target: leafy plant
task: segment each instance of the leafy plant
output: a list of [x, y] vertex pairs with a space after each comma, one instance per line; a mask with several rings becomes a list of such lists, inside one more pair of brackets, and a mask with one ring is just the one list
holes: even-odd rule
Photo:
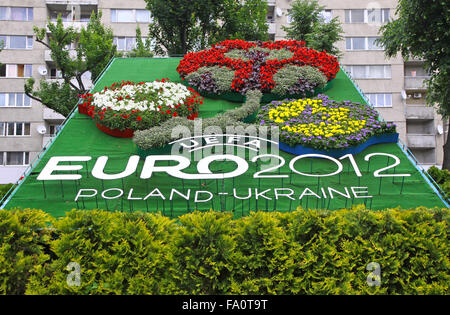
[[433, 166], [428, 169], [428, 173], [435, 181], [440, 187], [445, 194], [445, 198], [446, 197], [448, 201], [450, 198], [450, 171], [446, 169], [441, 170], [434, 166]]
[[[253, 212], [248, 216], [237, 219], [230, 212], [196, 211], [173, 220], [157, 214], [135, 212], [129, 213], [92, 210], [74, 210], [56, 220], [39, 210], [0, 210], [0, 292], [4, 294], [259, 294], [435, 294], [448, 295], [450, 287], [448, 226], [450, 217], [450, 209], [388, 209], [381, 211], [371, 211], [359, 205], [349, 209], [331, 211], [299, 209], [293, 212]], [[67, 265], [72, 262], [80, 265], [80, 285], [69, 286], [67, 280], [70, 275]], [[365, 268], [371, 263], [379, 264], [380, 286], [370, 286], [368, 280], [370, 271]]]
[[27, 209], [23, 210], [0, 210], [0, 294], [7, 294], [11, 295], [24, 294], [30, 276], [40, 272], [41, 266], [50, 259], [48, 245], [51, 238], [51, 230], [46, 227], [52, 220], [48, 214], [40, 210], [34, 210]]

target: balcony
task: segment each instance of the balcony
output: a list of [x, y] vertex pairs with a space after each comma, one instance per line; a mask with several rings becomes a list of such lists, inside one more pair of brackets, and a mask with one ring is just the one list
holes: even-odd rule
[[44, 108], [43, 115], [43, 119], [47, 121], [60, 122], [64, 120], [65, 118], [64, 116], [49, 108], [45, 107]]
[[432, 107], [424, 106], [407, 106], [406, 111], [406, 119], [409, 120], [434, 120], [434, 110]]
[[427, 135], [411, 134], [407, 134], [407, 137], [408, 147], [413, 148], [419, 149], [434, 148], [436, 147], [436, 144], [435, 135]]
[[98, 4], [98, 0], [46, 0], [46, 4], [49, 5], [93, 5], [97, 6]]
[[[78, 32], [80, 31], [82, 27], [86, 28], [88, 23], [88, 21], [63, 21], [63, 27], [65, 28], [72, 27]], [[52, 21], [50, 22], [55, 23], [57, 22], [52, 20]], [[48, 34], [50, 32], [48, 28], [47, 29]]]
[[269, 22], [267, 23], [268, 27], [268, 34], [275, 34], [276, 32], [276, 23]]
[[405, 90], [408, 91], [426, 91], [425, 82], [423, 82], [431, 77], [428, 76], [415, 76], [417, 77], [409, 76], [405, 76], [404, 80]]
[[[44, 60], [47, 62], [53, 62], [51, 55], [51, 51], [49, 50], [45, 50], [44, 55]], [[77, 51], [72, 49], [73, 50], [69, 50], [69, 57], [72, 59], [76, 59], [77, 55]]]

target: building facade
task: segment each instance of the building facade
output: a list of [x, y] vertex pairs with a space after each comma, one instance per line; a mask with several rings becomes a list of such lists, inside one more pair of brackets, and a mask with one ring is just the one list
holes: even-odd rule
[[[33, 26], [44, 28], [48, 19], [55, 20], [60, 13], [66, 26], [80, 27], [86, 25], [92, 11], [97, 12], [102, 11], [102, 22], [113, 29], [118, 51], [129, 51], [135, 46], [136, 26], [140, 27], [144, 37], [147, 33], [151, 15], [145, 8], [145, 0], [125, 1], [119, 0], [2, 0], [0, 4], [0, 41], [5, 45], [0, 55], [0, 61], [3, 65], [0, 69], [0, 183], [8, 183], [17, 181], [27, 166], [38, 154], [56, 132], [64, 117], [39, 103], [28, 98], [24, 93], [24, 83], [30, 76], [37, 80], [60, 80], [61, 76], [51, 58], [49, 49], [34, 40]], [[427, 76], [422, 67], [422, 62], [418, 60], [405, 62], [400, 56], [390, 59], [385, 58], [383, 49], [375, 44], [380, 25], [393, 18], [397, 0], [380, 0], [376, 2], [357, 0], [319, 0], [326, 8], [322, 15], [326, 20], [337, 16], [343, 24], [344, 38], [338, 45], [343, 55], [339, 62], [355, 80], [387, 121], [396, 122], [401, 137], [424, 167], [442, 164], [443, 153], [442, 148], [446, 134], [446, 126], [432, 108], [426, 105], [423, 81]], [[282, 29], [282, 25], [290, 25], [289, 12], [293, 0], [267, 0], [269, 6], [268, 15], [269, 35], [272, 40], [284, 39], [286, 34]], [[85, 79], [89, 85], [89, 75]]]
[[[45, 28], [49, 19], [54, 21], [60, 13], [65, 26], [72, 26], [76, 28], [86, 26], [92, 11], [97, 12], [102, 11], [102, 22], [113, 29], [118, 50], [123, 52], [131, 50], [135, 44], [136, 27], [140, 26], [143, 36], [147, 36], [150, 13], [145, 8], [145, 0], [138, 0], [125, 2], [120, 0], [1, 0], [0, 5], [0, 42], [3, 42], [3, 49], [0, 53], [0, 61], [3, 65], [0, 69], [0, 184], [16, 182], [29, 164], [55, 134], [64, 117], [36, 101], [30, 99], [24, 93], [24, 83], [28, 78], [33, 77], [37, 83], [42, 79], [49, 80], [61, 80], [61, 76], [55, 65], [47, 48], [34, 40], [33, 27]], [[84, 80], [89, 87], [90, 79], [88, 74]]]

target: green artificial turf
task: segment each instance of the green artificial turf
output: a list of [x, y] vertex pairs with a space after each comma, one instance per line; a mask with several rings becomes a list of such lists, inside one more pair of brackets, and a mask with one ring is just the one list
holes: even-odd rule
[[[234, 211], [236, 216], [245, 215], [254, 210], [275, 211], [289, 211], [301, 206], [305, 208], [339, 209], [362, 203], [372, 209], [382, 209], [395, 207], [412, 208], [419, 206], [434, 207], [444, 207], [443, 203], [424, 179], [397, 144], [380, 144], [372, 146], [354, 157], [362, 173], [363, 177], [357, 177], [350, 164], [348, 159], [343, 160], [343, 170], [340, 174], [329, 177], [309, 177], [294, 173], [288, 167], [289, 161], [296, 156], [282, 152], [278, 154], [287, 161], [282, 168], [271, 174], [286, 174], [289, 178], [253, 178], [253, 174], [261, 169], [261, 162], [255, 164], [248, 160], [249, 168], [246, 173], [233, 179], [217, 180], [183, 180], [160, 173], [155, 173], [148, 181], [138, 178], [144, 161], [139, 162], [138, 172], [121, 180], [101, 181], [90, 174], [97, 156], [108, 156], [109, 160], [105, 172], [115, 173], [123, 171], [130, 155], [137, 155], [137, 149], [131, 139], [116, 138], [106, 135], [95, 127], [95, 123], [89, 117], [76, 113], [67, 123], [41, 161], [24, 181], [5, 208], [9, 209], [16, 207], [42, 209], [57, 217], [64, 215], [65, 211], [75, 208], [132, 211], [160, 211], [169, 216], [177, 216], [197, 209], [201, 210]], [[115, 59], [96, 84], [94, 90], [99, 90], [121, 80], [144, 81], [167, 78], [175, 82], [181, 82], [175, 69], [181, 58], [154, 59], [137, 58], [135, 59]], [[80, 163], [85, 167], [79, 172], [83, 177], [78, 181], [36, 181], [37, 176], [51, 156], [79, 156], [81, 155], [93, 156], [92, 160], [86, 163]], [[365, 102], [345, 73], [339, 72], [336, 78], [333, 87], [325, 93], [333, 99]], [[336, 166], [331, 160], [306, 158], [296, 163], [297, 170], [304, 173], [323, 174], [335, 172]], [[122, 198], [107, 200], [100, 197], [73, 201], [79, 188], [97, 189], [100, 193], [109, 188], [120, 188], [126, 192]], [[206, 99], [200, 110], [200, 117], [209, 117], [240, 104], [219, 100]], [[369, 163], [363, 159], [368, 153], [385, 153], [397, 156], [402, 163], [382, 174], [411, 174], [411, 177], [391, 177], [377, 178], [372, 175], [374, 171], [392, 164], [394, 159], [383, 156], [372, 157]], [[331, 199], [327, 191], [328, 186], [344, 193], [346, 187], [368, 187], [368, 192], [373, 198], [349, 199], [336, 194]], [[192, 201], [196, 190], [209, 191], [214, 194], [214, 198], [207, 202], [197, 204]], [[231, 162], [213, 162], [210, 169], [215, 172], [227, 172], [235, 169], [235, 164]], [[274, 188], [283, 189], [293, 189], [295, 201], [285, 197], [274, 200]], [[146, 200], [127, 200], [129, 192], [133, 188], [132, 197], [144, 197], [156, 188], [167, 198], [151, 197]], [[190, 201], [178, 196], [170, 202], [169, 197], [172, 187], [185, 194], [191, 189]], [[321, 197], [320, 199], [312, 195], [298, 199], [306, 187]], [[246, 197], [251, 190], [253, 197], [244, 201], [232, 196], [234, 188], [239, 197]], [[273, 200], [268, 200], [263, 197], [255, 198], [255, 189], [259, 192], [268, 190], [265, 196]], [[196, 173], [196, 162], [192, 162], [187, 173]], [[325, 191], [327, 198], [323, 198], [322, 187]]]

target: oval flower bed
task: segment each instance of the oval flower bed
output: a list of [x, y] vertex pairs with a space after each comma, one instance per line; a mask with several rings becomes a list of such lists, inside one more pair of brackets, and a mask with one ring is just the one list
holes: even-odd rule
[[188, 53], [180, 62], [177, 69], [185, 84], [194, 87], [203, 95], [210, 97], [217, 96], [233, 101], [242, 102], [244, 94], [249, 90], [259, 90], [264, 94], [263, 101], [295, 96], [302, 97], [314, 95], [330, 86], [330, 81], [334, 79], [339, 69], [339, 64], [336, 58], [324, 52], [319, 52], [306, 47], [304, 42], [294, 40], [269, 42], [248, 42], [240, 40], [227, 40], [214, 45], [210, 49], [198, 52]]
[[99, 92], [83, 95], [84, 102], [78, 106], [80, 113], [85, 112], [94, 119], [99, 129], [108, 134], [118, 137], [132, 137], [135, 130], [144, 130], [158, 125], [172, 117], [183, 116], [189, 119], [193, 119], [198, 116], [199, 105], [203, 103], [203, 98], [196, 92], [192, 89], [181, 84], [170, 82], [166, 79], [160, 81], [135, 83], [130, 81], [118, 83], [112, 85]]
[[348, 101], [340, 102], [331, 100], [325, 95], [320, 95], [315, 98], [311, 98], [294, 100], [274, 101], [262, 107], [258, 115], [258, 121], [260, 125], [271, 125], [278, 126], [280, 131], [280, 150], [299, 155], [312, 153], [328, 155], [338, 157], [349, 153], [355, 154], [360, 152], [370, 145], [378, 143], [395, 142], [399, 139], [394, 124], [379, 121], [377, 112], [372, 108], [366, 105]]

